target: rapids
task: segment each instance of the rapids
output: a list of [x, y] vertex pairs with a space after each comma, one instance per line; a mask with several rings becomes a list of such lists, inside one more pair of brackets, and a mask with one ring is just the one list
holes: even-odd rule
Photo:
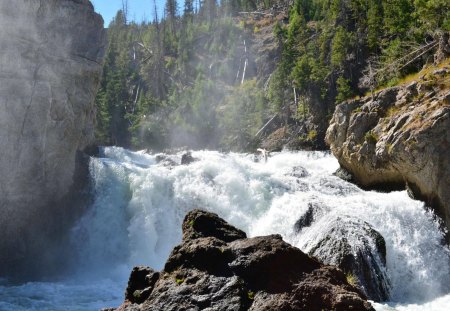
[[[181, 223], [186, 212], [194, 208], [202, 208], [216, 213], [251, 236], [280, 233], [285, 240], [305, 251], [309, 251], [316, 240], [321, 237], [331, 219], [338, 217], [352, 217], [367, 222], [385, 238], [387, 254], [385, 272], [389, 280], [390, 300], [386, 303], [372, 303], [377, 310], [447, 310], [450, 305], [450, 250], [442, 245], [443, 234], [433, 213], [424, 209], [423, 203], [410, 199], [405, 191], [386, 193], [365, 191], [332, 175], [338, 167], [337, 161], [331, 154], [320, 152], [284, 152], [271, 155], [266, 163], [262, 161], [256, 162], [254, 155], [231, 153], [225, 154], [214, 151], [196, 151], [191, 154], [198, 160], [188, 165], [166, 165], [171, 161], [180, 163], [181, 155], [158, 155], [135, 152], [115, 147], [102, 148], [101, 157], [91, 159], [90, 170], [95, 198], [94, 203], [73, 229], [70, 245], [75, 255], [72, 273], [58, 280], [12, 285], [0, 279], [0, 310], [97, 310], [102, 307], [117, 306], [122, 302], [128, 276], [133, 265], [148, 265], [155, 269], [161, 269], [172, 248], [181, 241]], [[296, 221], [308, 210], [308, 202], [323, 206], [323, 215], [298, 233], [294, 229]], [[167, 160], [158, 163], [162, 157]]]

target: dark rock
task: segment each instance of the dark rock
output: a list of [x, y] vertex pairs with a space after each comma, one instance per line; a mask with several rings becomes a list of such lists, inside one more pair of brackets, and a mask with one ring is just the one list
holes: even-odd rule
[[294, 230], [296, 233], [300, 232], [303, 228], [311, 226], [315, 221], [324, 214], [324, 212], [327, 208], [323, 205], [321, 203], [315, 202], [309, 202], [308, 205], [307, 211], [300, 217], [294, 225]]
[[345, 181], [350, 182], [354, 182], [354, 178], [352, 174], [344, 168], [340, 167], [332, 174], [340, 178]]
[[192, 156], [191, 152], [186, 152], [182, 155], [181, 160], [181, 165], [187, 165], [192, 163], [198, 160], [196, 159]]
[[340, 196], [345, 196], [349, 194], [354, 192], [359, 191], [359, 188], [356, 186], [347, 182], [345, 182], [332, 178], [324, 177], [326, 178], [321, 178], [318, 184], [312, 186], [318, 191], [329, 195]]
[[170, 167], [178, 165], [177, 163], [168, 156], [163, 154], [157, 154], [155, 158], [156, 162], [160, 165]]
[[[278, 235], [246, 239], [243, 232], [231, 226], [214, 214], [195, 210], [187, 214], [183, 226], [183, 242], [173, 250], [160, 276], [151, 277], [156, 274], [148, 268], [138, 267], [133, 270], [127, 290], [127, 300], [116, 310], [125, 311], [186, 311], [203, 310], [207, 311], [282, 310], [291, 311], [314, 310], [373, 310], [363, 294], [355, 287], [347, 283], [346, 278], [342, 271], [332, 267], [323, 265], [300, 250], [288, 244]], [[194, 230], [191, 220], [203, 222], [199, 230]], [[139, 302], [132, 293], [136, 293], [136, 288], [139, 295]], [[147, 298], [142, 302], [143, 296]]]
[[128, 286], [125, 293], [125, 299], [133, 303], [141, 303], [145, 301], [149, 296], [155, 284], [159, 277], [159, 272], [154, 272], [151, 268], [142, 266], [138, 266], [133, 268], [128, 282]]
[[283, 241], [281, 235], [272, 235], [241, 240], [230, 243], [230, 247], [235, 258], [229, 265], [234, 274], [240, 276], [247, 281], [252, 288], [275, 293], [285, 291], [290, 289], [294, 283], [301, 279], [302, 275], [320, 267], [320, 263], [310, 257], [298, 249]]
[[186, 215], [182, 225], [183, 235], [183, 241], [187, 241], [193, 239], [203, 237], [214, 237], [225, 242], [230, 242], [239, 239], [247, 238], [245, 232], [234, 227], [227, 223], [216, 214], [197, 209], [195, 209]]
[[[211, 311], [215, 310], [234, 311], [247, 310], [252, 302], [248, 295], [248, 290], [243, 280], [235, 276], [225, 277], [210, 275], [204, 272], [195, 270], [183, 270], [182, 273], [167, 275], [157, 283], [157, 285], [148, 300], [141, 305], [139, 310], [160, 311], [200, 310]], [[128, 308], [126, 310], [133, 310]]]
[[355, 277], [359, 286], [368, 297], [375, 301], [386, 301], [389, 297], [390, 285], [389, 280], [386, 274], [386, 248], [384, 239], [379, 232], [373, 229], [371, 225], [361, 220], [348, 217], [337, 217], [326, 230], [326, 232], [310, 251], [309, 254], [318, 258], [327, 264], [336, 265], [346, 273]]
[[299, 232], [305, 227], [310, 227], [314, 220], [314, 211], [313, 207], [309, 204], [308, 203], [308, 208], [305, 214], [301, 216], [299, 220], [294, 224], [294, 228], [295, 232]]
[[325, 266], [314, 271], [299, 282], [293, 292], [293, 296], [290, 302], [296, 305], [296, 310], [306, 310], [310, 311], [333, 310], [339, 311], [356, 310], [365, 310], [367, 307], [367, 303], [358, 297], [364, 296], [359, 292], [354, 290], [353, 286], [346, 284], [345, 275], [339, 270], [330, 266]]
[[195, 268], [201, 271], [205, 271], [214, 275], [231, 275], [230, 271], [228, 267], [228, 263], [232, 258], [225, 242], [214, 237], [205, 237], [186, 241], [180, 245], [176, 246], [170, 255], [165, 265], [164, 269], [166, 272], [170, 272], [178, 270], [181, 268]]
[[289, 174], [291, 176], [298, 178], [303, 178], [309, 176], [309, 175], [308, 171], [304, 168], [300, 166], [295, 166]]

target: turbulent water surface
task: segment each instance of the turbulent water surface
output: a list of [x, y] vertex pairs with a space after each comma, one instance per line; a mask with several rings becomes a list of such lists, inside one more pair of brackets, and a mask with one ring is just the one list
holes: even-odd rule
[[[409, 198], [405, 192], [378, 193], [364, 191], [332, 175], [338, 167], [336, 159], [329, 154], [317, 152], [285, 152], [271, 155], [267, 162], [256, 162], [253, 155], [200, 151], [192, 152], [197, 161], [187, 165], [173, 165], [180, 162], [181, 154], [166, 156], [149, 154], [112, 147], [103, 149], [102, 157], [91, 159], [90, 168], [95, 194], [95, 202], [84, 216], [72, 230], [71, 246], [76, 254], [76, 269], [69, 276], [53, 282], [30, 283], [12, 286], [0, 280], [0, 310], [97, 310], [102, 307], [116, 306], [122, 302], [127, 279], [132, 266], [139, 264], [161, 269], [172, 248], [181, 241], [181, 223], [186, 212], [194, 208], [202, 208], [216, 213], [251, 236], [280, 233], [284, 239], [308, 252], [315, 240], [321, 237], [330, 221], [339, 217], [349, 217], [367, 222], [385, 238], [387, 253], [387, 275], [391, 291], [389, 303], [373, 304], [377, 310], [447, 310], [450, 305], [450, 269], [449, 250], [441, 245], [442, 235], [432, 213], [425, 211], [422, 203]], [[322, 206], [322, 216], [297, 234], [294, 229], [296, 221], [308, 210], [308, 203]]]

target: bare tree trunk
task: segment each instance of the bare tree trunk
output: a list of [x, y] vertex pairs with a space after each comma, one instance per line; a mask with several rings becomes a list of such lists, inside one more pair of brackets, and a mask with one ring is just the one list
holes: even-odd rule
[[241, 82], [241, 86], [244, 82], [245, 78], [246, 70], [248, 64], [247, 49], [246, 42], [244, 39], [244, 53], [245, 59], [243, 71]]

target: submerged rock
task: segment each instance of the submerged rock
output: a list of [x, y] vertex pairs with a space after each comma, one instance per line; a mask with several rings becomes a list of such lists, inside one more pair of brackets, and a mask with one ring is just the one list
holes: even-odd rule
[[[206, 310], [210, 311], [217, 310], [299, 310], [373, 310], [363, 294], [355, 287], [348, 283], [344, 274], [336, 268], [324, 265], [284, 241], [279, 235], [251, 238], [246, 238], [244, 233], [225, 222], [216, 215], [195, 209], [185, 217], [183, 224], [183, 243], [174, 248], [164, 268], [153, 283], [155, 274], [151, 269], [138, 267], [134, 269], [131, 275], [124, 303], [117, 310], [149, 310], [153, 311]], [[129, 295], [134, 291], [139, 297], [138, 301], [134, 295]], [[141, 297], [148, 297], [142, 302]], [[152, 282], [148, 281], [150, 275]]]
[[181, 165], [187, 165], [192, 163], [198, 160], [196, 159], [192, 156], [191, 152], [186, 152], [182, 154], [181, 161]]
[[164, 154], [157, 154], [155, 158], [157, 164], [167, 167], [171, 167], [179, 165], [169, 156]]
[[328, 208], [321, 203], [317, 202], [310, 202], [306, 211], [296, 222], [294, 225], [294, 232], [299, 233], [303, 228], [310, 227], [317, 219], [321, 217]]
[[384, 301], [389, 298], [390, 286], [389, 280], [386, 271], [386, 249], [384, 237], [369, 224], [359, 219], [340, 216], [327, 223], [325, 231], [320, 238], [315, 240], [313, 245], [309, 246], [309, 254], [316, 257], [327, 264], [336, 265], [347, 274], [350, 278], [354, 278], [355, 282], [369, 298], [375, 301]]

